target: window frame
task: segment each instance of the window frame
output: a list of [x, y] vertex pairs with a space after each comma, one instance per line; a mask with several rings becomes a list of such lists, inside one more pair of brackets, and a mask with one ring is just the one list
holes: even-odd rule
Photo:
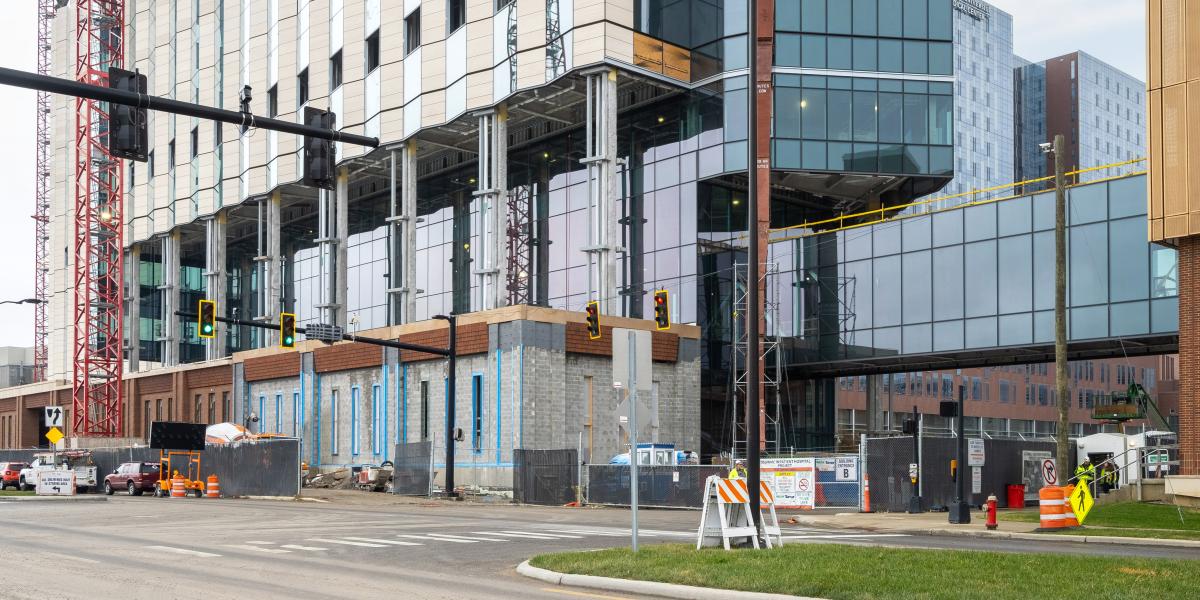
[[365, 71], [368, 74], [379, 68], [381, 64], [380, 35], [380, 29], [377, 29], [365, 38], [364, 43], [364, 49]]
[[466, 24], [466, 0], [446, 0], [446, 7], [447, 21], [446, 36], [448, 37]]
[[472, 412], [471, 429], [471, 437], [472, 449], [475, 454], [482, 454], [483, 450], [482, 446], [483, 426], [483, 410], [485, 390], [483, 379], [483, 373], [472, 373], [471, 382]]
[[421, 46], [421, 37], [420, 33], [421, 21], [420, 8], [419, 6], [404, 18], [404, 53], [406, 57], [416, 50]]
[[330, 428], [330, 444], [331, 448], [330, 453], [333, 457], [339, 455], [340, 451], [340, 441], [338, 433], [339, 417], [338, 419], [339, 409], [339, 388], [332, 388], [330, 392], [330, 407], [331, 411]]
[[329, 88], [331, 92], [341, 87], [343, 83], [343, 57], [342, 50], [340, 49], [329, 57]]
[[359, 430], [359, 409], [358, 405], [361, 400], [361, 386], [355, 385], [351, 387], [351, 416], [350, 449], [352, 457], [360, 455]]
[[306, 68], [297, 75], [297, 108], [301, 107], [309, 101], [309, 69]]

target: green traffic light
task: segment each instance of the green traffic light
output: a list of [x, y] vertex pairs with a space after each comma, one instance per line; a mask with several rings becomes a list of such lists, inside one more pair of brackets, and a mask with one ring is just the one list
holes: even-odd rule
[[285, 338], [285, 344], [290, 345], [293, 343], [293, 338], [289, 336]]
[[205, 333], [209, 333], [212, 332], [212, 326], [206, 324], [204, 327], [204, 331]]

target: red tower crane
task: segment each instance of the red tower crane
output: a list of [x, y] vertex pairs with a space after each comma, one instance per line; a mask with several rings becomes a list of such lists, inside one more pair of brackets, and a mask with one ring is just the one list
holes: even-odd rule
[[[83, 98], [75, 98], [75, 210], [73, 239], [74, 269], [72, 432], [78, 436], [119, 436], [122, 431], [122, 388], [123, 212], [123, 163], [109, 153], [107, 140], [109, 120], [107, 103]], [[75, 37], [76, 51], [75, 70], [76, 80], [87, 84], [108, 86], [108, 68], [124, 66], [124, 0], [77, 0]]]
[[[38, 91], [36, 98], [36, 141], [35, 206], [33, 217], [35, 224], [35, 258], [34, 297], [39, 301], [34, 308], [34, 381], [46, 380], [48, 363], [47, 294], [49, 275], [48, 246], [49, 179], [50, 175], [50, 96], [48, 92]], [[55, 0], [38, 0], [37, 59], [38, 74], [51, 75], [51, 25], [55, 12]]]

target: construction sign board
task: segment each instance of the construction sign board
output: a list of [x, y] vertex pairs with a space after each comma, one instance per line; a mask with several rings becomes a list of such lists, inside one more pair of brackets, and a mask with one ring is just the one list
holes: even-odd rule
[[816, 478], [815, 473], [816, 465], [813, 457], [806, 458], [790, 458], [762, 459], [760, 463], [762, 481], [768, 484], [775, 494], [775, 507], [787, 509], [811, 509], [815, 507]]
[[968, 438], [968, 458], [967, 465], [973, 467], [981, 467], [985, 465], [985, 444], [983, 439], [975, 438]]
[[1082, 525], [1094, 504], [1094, 500], [1088, 488], [1088, 485], [1077, 485], [1069, 499], [1070, 505], [1078, 523]]
[[841, 482], [849, 482], [858, 480], [858, 457], [840, 457], [836, 459], [835, 480]]
[[75, 495], [76, 491], [75, 472], [70, 470], [48, 470], [39, 473], [35, 490], [36, 495]]

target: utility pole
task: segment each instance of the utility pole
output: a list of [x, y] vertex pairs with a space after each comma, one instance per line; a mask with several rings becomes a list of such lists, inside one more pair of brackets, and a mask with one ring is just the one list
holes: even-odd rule
[[1056, 433], [1056, 451], [1058, 468], [1061, 473], [1068, 473], [1069, 447], [1069, 411], [1071, 400], [1068, 390], [1067, 375], [1066, 288], [1066, 197], [1064, 175], [1064, 154], [1065, 138], [1061, 133], [1054, 136], [1052, 151], [1055, 168], [1055, 369], [1056, 391], [1059, 415]]
[[748, 36], [749, 51], [748, 62], [749, 80], [747, 104], [748, 130], [748, 170], [747, 193], [748, 226], [747, 297], [750, 314], [746, 317], [748, 342], [746, 399], [744, 415], [747, 434], [747, 484], [752, 521], [757, 529], [760, 522], [760, 501], [758, 491], [760, 484], [760, 400], [761, 370], [760, 339], [761, 299], [759, 286], [761, 258], [759, 240], [761, 234], [758, 219], [759, 204], [757, 179], [758, 137], [757, 78], [758, 52], [757, 0], [749, 0], [747, 4], [748, 12]]
[[971, 520], [969, 504], [967, 498], [966, 489], [967, 447], [965, 425], [965, 384], [960, 384], [958, 388], [957, 415], [957, 453], [955, 472], [955, 499], [950, 508], [949, 517], [949, 522], [953, 524], [969, 524]]
[[434, 315], [434, 319], [443, 320], [448, 323], [448, 345], [447, 408], [446, 455], [445, 478], [445, 490], [444, 494], [446, 498], [458, 498], [455, 488], [454, 476], [456, 417], [455, 411], [456, 407], [456, 338], [457, 328], [456, 315], [452, 314], [446, 315]]

